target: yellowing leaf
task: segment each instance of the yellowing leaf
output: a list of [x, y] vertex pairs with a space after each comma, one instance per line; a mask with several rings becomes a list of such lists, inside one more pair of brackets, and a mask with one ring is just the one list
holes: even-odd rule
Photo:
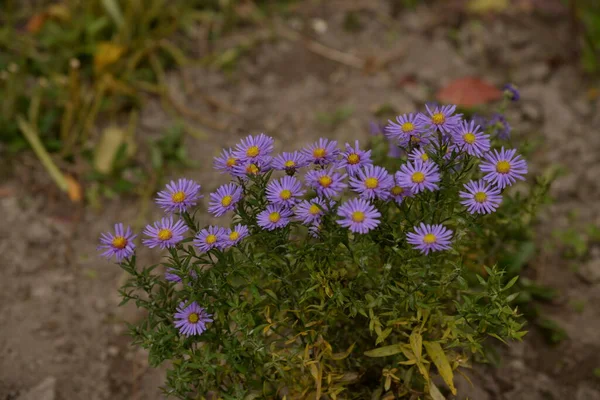
[[112, 170], [117, 156], [123, 145], [128, 145], [124, 156], [132, 156], [134, 149], [134, 144], [130, 138], [126, 137], [126, 133], [123, 129], [116, 127], [109, 127], [104, 130], [94, 154], [94, 160], [93, 164], [95, 169], [99, 172], [105, 174], [109, 174]]
[[453, 382], [453, 372], [449, 362], [441, 346], [438, 342], [424, 342], [423, 344], [425, 348], [427, 353], [433, 362], [436, 366], [441, 376], [451, 390], [452, 394], [456, 394], [456, 389]]
[[82, 188], [78, 181], [76, 180], [72, 177], [66, 174], [65, 178], [68, 186], [67, 191], [68, 196], [72, 202], [76, 202], [77, 203], [81, 201], [83, 196], [82, 192]]
[[118, 61], [124, 53], [126, 49], [125, 47], [111, 42], [100, 42], [97, 47], [94, 56], [94, 66], [96, 73], [102, 72], [106, 67]]
[[384, 357], [397, 354], [403, 351], [402, 350], [401, 344], [393, 344], [395, 345], [390, 345], [367, 351], [364, 354], [369, 357]]
[[344, 359], [348, 357], [352, 351], [355, 345], [354, 342], [345, 352], [337, 353], [331, 355], [331, 358], [334, 360], [340, 360]]
[[422, 337], [418, 332], [414, 332], [410, 335], [410, 339], [409, 337], [411, 348], [417, 360], [420, 360], [422, 355]]
[[501, 12], [507, 9], [509, 5], [509, 0], [470, 0], [466, 7], [469, 12], [476, 13], [480, 13]]
[[446, 400], [446, 399], [441, 393], [435, 384], [431, 381], [429, 383], [429, 392], [433, 400]]

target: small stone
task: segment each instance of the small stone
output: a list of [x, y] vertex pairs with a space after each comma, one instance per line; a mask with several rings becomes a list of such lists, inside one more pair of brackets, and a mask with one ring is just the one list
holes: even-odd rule
[[600, 282], [600, 259], [594, 259], [584, 264], [578, 269], [577, 273], [579, 277], [588, 283], [596, 283]]
[[547, 63], [543, 62], [541, 63], [537, 63], [530, 67], [529, 72], [529, 73], [531, 80], [536, 81], [542, 81], [546, 79], [549, 75], [550, 73], [550, 69]]
[[528, 119], [534, 121], [539, 121], [541, 117], [541, 112], [539, 108], [533, 104], [531, 103], [524, 103], [522, 106], [522, 111], [524, 116]]
[[119, 348], [116, 346], [112, 345], [108, 347], [107, 351], [109, 356], [114, 357], [116, 357], [119, 353]]
[[56, 394], [56, 378], [52, 377], [48, 377], [39, 384], [32, 389], [27, 392], [19, 397], [18, 400], [55, 400]]

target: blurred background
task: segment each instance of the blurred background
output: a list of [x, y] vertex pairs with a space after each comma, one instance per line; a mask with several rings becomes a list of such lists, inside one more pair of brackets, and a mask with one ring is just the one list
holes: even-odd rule
[[[212, 157], [247, 134], [266, 133], [276, 138], [276, 150], [298, 148], [323, 135], [341, 141], [369, 140], [379, 124], [396, 115], [422, 109], [427, 101], [459, 104], [464, 112], [492, 113], [507, 81], [518, 86], [522, 98], [506, 112], [514, 142], [529, 147], [531, 177], [551, 173], [558, 175], [534, 228], [534, 239], [526, 241], [510, 260], [511, 271], [523, 275], [521, 303], [530, 331], [522, 344], [490, 344], [487, 364], [475, 364], [469, 375], [473, 385], [461, 380], [461, 397], [476, 400], [509, 399], [600, 399], [600, 84], [600, 1], [591, 0], [0, 0], [0, 301], [0, 400], [159, 399], [165, 371], [149, 369], [145, 353], [130, 346], [125, 323], [141, 317], [134, 308], [120, 307], [117, 290], [123, 279], [120, 268], [97, 257], [98, 235], [120, 220], [138, 230], [159, 215], [152, 202], [156, 191], [171, 178], [185, 176], [201, 182], [205, 195], [224, 182], [212, 168]], [[150, 251], [141, 251], [142, 261], [153, 261]]]

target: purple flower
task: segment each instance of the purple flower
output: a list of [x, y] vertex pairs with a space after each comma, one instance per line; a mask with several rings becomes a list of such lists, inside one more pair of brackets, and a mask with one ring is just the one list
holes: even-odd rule
[[305, 200], [301, 202], [296, 205], [295, 213], [295, 217], [304, 224], [307, 225], [318, 223], [320, 222], [325, 212], [329, 210], [329, 207], [327, 201], [321, 198], [315, 198], [310, 200]]
[[233, 183], [229, 183], [218, 188], [216, 192], [210, 194], [210, 201], [208, 211], [216, 217], [219, 217], [223, 215], [227, 212], [233, 210], [240, 199], [242, 195], [242, 188]]
[[409, 141], [411, 136], [420, 136], [425, 130], [423, 122], [414, 114], [410, 113], [399, 116], [396, 117], [396, 123], [388, 119], [388, 124], [385, 128], [385, 136], [392, 141], [404, 145]]
[[223, 149], [219, 157], [214, 157], [214, 166], [216, 170], [220, 171], [220, 173], [228, 173], [233, 174], [236, 165], [240, 164], [240, 160], [234, 156], [231, 148], [229, 149]]
[[402, 149], [397, 143], [388, 140], [389, 149], [388, 152], [387, 156], [391, 158], [401, 158], [405, 153], [404, 149]]
[[166, 190], [158, 192], [156, 203], [168, 213], [178, 212], [182, 212], [197, 204], [197, 200], [203, 197], [200, 193], [201, 186], [192, 180], [181, 178], [177, 182], [173, 181], [166, 185]]
[[189, 306], [185, 307], [185, 302], [180, 302], [177, 311], [174, 315], [174, 322], [180, 333], [185, 336], [200, 335], [206, 330], [206, 324], [212, 322], [213, 322], [212, 315], [207, 313], [205, 309], [199, 306], [196, 302], [192, 302]]
[[193, 243], [199, 250], [203, 252], [207, 252], [212, 249], [219, 247], [225, 235], [225, 231], [224, 228], [215, 226], [210, 226], [207, 228], [203, 229], [197, 233], [194, 239]]
[[279, 205], [269, 204], [266, 209], [261, 212], [257, 215], [257, 221], [258, 225], [264, 229], [268, 230], [272, 230], [284, 227], [290, 222], [290, 218], [293, 214], [291, 210]]
[[411, 187], [405, 187], [398, 183], [397, 176], [394, 179], [394, 184], [390, 190], [390, 196], [397, 204], [401, 204], [404, 199], [405, 198], [414, 196], [410, 188]]
[[243, 162], [258, 163], [266, 157], [268, 157], [273, 150], [274, 139], [262, 133], [257, 136], [250, 135], [243, 139], [237, 144], [234, 152], [234, 156]]
[[347, 227], [354, 233], [359, 233], [364, 234], [377, 227], [381, 221], [378, 219], [381, 215], [374, 206], [364, 199], [351, 199], [340, 206], [338, 210], [338, 215], [343, 218], [336, 222], [343, 227]]
[[174, 247], [177, 243], [183, 239], [183, 234], [186, 233], [188, 229], [183, 220], [179, 220], [174, 223], [172, 217], [168, 217], [154, 223], [154, 225], [147, 225], [142, 233], [150, 238], [147, 239], [143, 239], [143, 244], [150, 248], [159, 247], [162, 249]]
[[271, 158], [266, 156], [261, 159], [261, 160], [253, 162], [251, 161], [247, 161], [239, 164], [234, 167], [232, 174], [233, 176], [241, 178], [245, 180], [250, 176], [257, 176], [268, 171], [270, 168]]
[[291, 207], [298, 201], [298, 197], [302, 196], [306, 191], [302, 189], [302, 185], [300, 181], [294, 177], [290, 176], [285, 176], [282, 178], [269, 182], [266, 189], [266, 194], [267, 200], [271, 203], [281, 205], [287, 207]]
[[419, 160], [425, 163], [430, 161], [430, 157], [429, 156], [425, 150], [421, 148], [416, 148], [409, 154], [408, 159], [414, 162], [418, 161]]
[[462, 114], [454, 114], [456, 110], [456, 105], [450, 105], [439, 107], [440, 106], [431, 107], [426, 104], [427, 115], [423, 114], [420, 114], [418, 119], [420, 123], [428, 125], [435, 130], [445, 134], [449, 134], [458, 127], [458, 125], [461, 120]]
[[524, 176], [528, 171], [526, 161], [520, 155], [516, 155], [516, 149], [506, 150], [502, 147], [501, 151], [495, 150], [488, 152], [485, 156], [485, 160], [479, 165], [482, 172], [487, 174], [482, 178], [502, 189], [513, 184], [518, 180], [525, 180]]
[[439, 189], [438, 185], [436, 183], [440, 181], [440, 176], [438, 166], [432, 162], [423, 162], [420, 160], [415, 161], [417, 162], [403, 164], [400, 171], [396, 173], [396, 181], [400, 186], [410, 188], [412, 192], [416, 194], [422, 191], [427, 190], [433, 191]]
[[492, 116], [487, 125], [487, 126], [492, 128], [492, 133], [496, 134], [499, 139], [504, 140], [510, 139], [511, 127], [506, 119], [502, 114], [497, 113]]
[[504, 95], [510, 100], [514, 102], [516, 102], [520, 100], [520, 93], [516, 86], [512, 84], [508, 83], [509, 84], [504, 85], [503, 89], [504, 91]]
[[384, 133], [384, 126], [378, 122], [370, 121], [369, 124], [369, 130], [370, 134], [374, 136]]
[[133, 234], [129, 225], [125, 230], [122, 222], [114, 225], [115, 234], [113, 235], [111, 232], [101, 233], [100, 244], [97, 249], [105, 251], [100, 255], [109, 259], [114, 255], [117, 262], [121, 262], [122, 260], [131, 256], [134, 252], [136, 246], [133, 242], [137, 236]]
[[480, 157], [490, 149], [490, 141], [489, 136], [481, 132], [480, 126], [476, 125], [472, 120], [470, 123], [462, 121], [457, 129], [452, 134], [455, 146], [459, 149], [465, 151], [472, 156]]
[[333, 168], [322, 170], [313, 170], [308, 172], [305, 177], [306, 183], [307, 185], [315, 190], [319, 196], [328, 197], [333, 197], [348, 186], [342, 181], [347, 177], [346, 173], [342, 175], [334, 171]]
[[394, 184], [394, 178], [382, 167], [369, 165], [359, 170], [356, 176], [350, 179], [350, 186], [355, 192], [359, 193], [360, 197], [370, 200], [376, 198], [385, 200], [389, 195], [389, 191]]
[[[170, 269], [169, 267], [165, 273], [165, 278], [167, 281], [174, 282], [178, 283], [182, 281], [182, 279], [178, 274], [174, 273], [177, 272], [176, 269], [171, 267]], [[189, 275], [194, 278], [197, 278], [198, 274], [194, 271], [190, 271]]]
[[243, 239], [249, 236], [249, 231], [247, 227], [243, 225], [239, 224], [232, 229], [228, 229], [222, 237], [220, 245], [221, 249], [226, 249], [232, 247], [236, 245]]
[[371, 150], [364, 151], [359, 148], [359, 141], [356, 139], [354, 149], [349, 143], [345, 143], [346, 151], [342, 153], [342, 158], [338, 164], [338, 168], [345, 168], [349, 176], [354, 176], [359, 169], [364, 166], [368, 165], [372, 165], [371, 157]]
[[453, 232], [442, 225], [427, 225], [421, 222], [420, 226], [414, 228], [415, 233], [409, 232], [407, 235], [407, 242], [413, 245], [417, 249], [426, 255], [430, 252], [445, 250], [449, 249]]
[[489, 185], [482, 180], [476, 181], [473, 180], [464, 185], [466, 191], [460, 191], [459, 194], [462, 199], [461, 203], [467, 207], [467, 211], [472, 214], [485, 214], [495, 212], [502, 201], [501, 193], [500, 189]]
[[309, 161], [317, 165], [325, 166], [335, 161], [337, 157], [340, 153], [340, 151], [337, 147], [337, 141], [331, 141], [325, 138], [320, 138], [318, 141], [308, 146], [308, 148], [304, 149], [303, 153]]
[[307, 166], [309, 162], [305, 155], [298, 151], [291, 152], [293, 153], [284, 152], [273, 159], [272, 165], [275, 170], [279, 170], [284, 171], [290, 176], [294, 175], [296, 171], [300, 168]]

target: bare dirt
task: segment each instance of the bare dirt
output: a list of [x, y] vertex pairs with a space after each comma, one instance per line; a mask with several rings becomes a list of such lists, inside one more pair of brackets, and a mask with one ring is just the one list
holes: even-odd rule
[[[390, 103], [401, 113], [415, 110], [433, 98], [434, 91], [457, 77], [478, 76], [498, 85], [511, 81], [522, 89], [522, 102], [508, 114], [516, 137], [542, 142], [531, 161], [533, 175], [559, 163], [567, 171], [553, 186], [554, 203], [546, 208], [537, 229], [540, 249], [529, 275], [559, 290], [558, 300], [540, 307], [566, 330], [569, 337], [556, 346], [547, 345], [535, 328], [522, 343], [506, 348], [499, 368], [479, 367], [471, 374], [475, 387], [462, 382], [463, 394], [474, 400], [511, 399], [600, 400], [600, 380], [593, 372], [600, 364], [600, 247], [592, 245], [586, 255], [574, 262], [563, 259], [550, 232], [575, 227], [600, 226], [600, 103], [587, 92], [592, 87], [572, 62], [569, 25], [560, 8], [536, 14], [517, 11], [502, 17], [469, 18], [449, 6], [437, 10], [426, 6], [391, 17], [388, 1], [334, 1], [300, 6], [285, 24], [332, 48], [373, 60], [389, 59], [387, 65], [366, 72], [312, 52], [302, 43], [283, 38], [260, 41], [240, 63], [233, 75], [195, 66], [169, 74], [171, 93], [190, 109], [228, 127], [222, 132], [212, 131], [208, 140], [189, 139], [188, 151], [202, 166], [184, 173], [202, 183], [206, 194], [220, 183], [218, 175], [211, 171], [211, 158], [223, 147], [235, 143], [242, 135], [264, 131], [278, 138], [278, 149], [300, 146], [321, 135], [347, 140], [368, 136], [368, 126], [378, 105]], [[102, 212], [73, 205], [57, 193], [34, 159], [26, 156], [0, 188], [0, 249], [2, 269], [0, 292], [0, 400], [159, 399], [164, 370], [150, 370], [144, 353], [129, 346], [124, 322], [141, 317], [134, 308], [118, 308], [117, 289], [122, 276], [118, 267], [97, 257], [96, 246], [99, 233], [110, 229], [115, 220], [133, 224], [138, 218], [139, 204], [130, 198], [105, 202]], [[154, 136], [172, 122], [158, 100], [149, 97], [142, 111], [139, 138]], [[353, 110], [350, 116], [333, 128], [322, 122], [319, 113], [332, 113], [344, 106]], [[359, 30], [352, 33], [344, 30], [344, 14], [351, 10], [357, 15]], [[235, 107], [237, 111], [211, 106], [202, 98], [206, 94]], [[232, 43], [261, 33], [254, 29], [228, 39]], [[149, 259], [153, 253], [143, 249], [140, 256]]]

